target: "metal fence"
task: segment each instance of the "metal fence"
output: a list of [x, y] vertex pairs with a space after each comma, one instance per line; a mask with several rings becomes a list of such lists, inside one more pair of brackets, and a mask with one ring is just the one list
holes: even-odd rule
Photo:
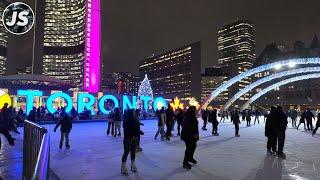
[[23, 152], [23, 179], [28, 180], [34, 179], [41, 180], [49, 178], [49, 171], [50, 149], [50, 138], [48, 133], [46, 129], [32, 122], [26, 120], [24, 123], [24, 129]]

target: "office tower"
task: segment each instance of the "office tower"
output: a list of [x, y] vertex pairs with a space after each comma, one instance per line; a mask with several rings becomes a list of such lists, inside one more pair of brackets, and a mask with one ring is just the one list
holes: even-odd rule
[[[219, 57], [218, 61], [219, 65], [224, 66], [228, 66], [231, 77], [235, 76], [250, 69], [255, 61], [256, 57], [255, 50], [255, 30], [253, 25], [250, 21], [244, 20], [238, 20], [230, 24], [224, 26], [218, 30], [218, 51]], [[241, 89], [250, 84], [250, 78], [246, 78], [233, 86], [229, 90], [229, 95], [231, 96]], [[239, 99], [241, 100], [248, 100], [250, 94], [248, 93]]]
[[74, 84], [78, 87], [83, 87], [85, 90], [97, 92], [99, 90], [100, 78], [100, 0], [74, 0], [66, 1], [46, 0], [45, 5], [44, 41], [43, 66], [43, 74], [57, 78]]
[[[2, 22], [2, 18], [1, 17], [0, 28], [0, 76], [5, 75], [6, 71], [6, 67], [7, 53], [7, 49], [8, 33], [4, 26]], [[5, 9], [7, 4], [6, 1], [2, 0], [0, 2], [0, 13], [2, 16], [4, 9]]]
[[197, 42], [192, 44], [188, 45], [156, 55], [147, 58], [141, 61], [139, 65], [139, 74], [141, 79], [147, 74], [151, 84], [153, 90], [154, 96], [162, 96], [168, 99], [174, 98], [176, 96], [182, 99], [185, 99], [189, 97], [194, 97], [200, 102], [201, 92], [201, 42]]

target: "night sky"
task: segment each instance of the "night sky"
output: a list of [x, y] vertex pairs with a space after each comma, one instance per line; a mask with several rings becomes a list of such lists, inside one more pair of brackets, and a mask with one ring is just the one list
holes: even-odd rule
[[[309, 44], [315, 33], [320, 37], [320, 1], [318, 0], [203, 0], [163, 0], [159, 1], [151, 0], [101, 0], [102, 4], [102, 60], [106, 63], [106, 72], [119, 71], [126, 71], [137, 72], [138, 61], [145, 57], [187, 44], [201, 40], [202, 42], [202, 67], [213, 65], [217, 62], [217, 30], [218, 28], [239, 18], [244, 18], [252, 21], [255, 25], [256, 30], [257, 56], [266, 44], [275, 42], [284, 43], [291, 46], [295, 40], [301, 40]], [[31, 64], [32, 32], [20, 37], [10, 37], [11, 46], [16, 48], [16, 50], [9, 52], [9, 61], [11, 61], [9, 70], [12, 74], [14, 68]], [[29, 2], [33, 0], [27, 0], [24, 2]]]

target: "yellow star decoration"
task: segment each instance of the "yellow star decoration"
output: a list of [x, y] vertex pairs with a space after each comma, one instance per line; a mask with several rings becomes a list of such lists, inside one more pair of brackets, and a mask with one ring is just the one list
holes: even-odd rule
[[173, 101], [173, 102], [170, 103], [170, 105], [173, 109], [174, 111], [179, 108], [182, 109], [184, 109], [184, 104], [180, 102], [180, 101], [176, 96], [174, 100]]
[[192, 97], [187, 99], [189, 103], [190, 106], [195, 106], [197, 110], [200, 108], [200, 104], [199, 103], [196, 99], [197, 98]]

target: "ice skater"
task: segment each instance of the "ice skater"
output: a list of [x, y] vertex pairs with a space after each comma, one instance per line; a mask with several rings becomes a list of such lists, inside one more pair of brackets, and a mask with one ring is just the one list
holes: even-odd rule
[[232, 112], [231, 115], [231, 120], [233, 123], [235, 127], [235, 137], [240, 137], [239, 132], [239, 124], [241, 123], [240, 120], [239, 114], [238, 110], [236, 110]]
[[260, 112], [257, 108], [255, 111], [255, 115], [254, 126], [256, 122], [257, 121], [259, 125]]
[[267, 153], [268, 155], [275, 154], [277, 151], [277, 136], [275, 130], [273, 128], [275, 125], [275, 118], [276, 108], [273, 106], [272, 105], [270, 113], [267, 116], [266, 122], [265, 125], [265, 135], [267, 138]]
[[226, 118], [226, 114], [225, 111], [222, 111], [221, 116], [220, 123], [223, 122], [224, 123]]
[[313, 131], [313, 128], [312, 119], [316, 119], [315, 118], [313, 114], [310, 109], [309, 107], [306, 111], [305, 116], [306, 121], [307, 123], [307, 127], [308, 131]]
[[142, 152], [143, 150], [140, 145], [141, 135], [144, 135], [144, 133], [145, 132], [141, 131], [141, 126], [145, 125], [144, 124], [140, 122], [140, 109], [136, 109], [135, 112], [135, 118], [136, 120], [139, 124], [139, 132], [140, 132], [138, 137], [138, 141], [136, 149], [136, 152]]
[[206, 124], [207, 126], [208, 118], [208, 110], [206, 109], [202, 111], [203, 126], [202, 129], [203, 131], [207, 131]]
[[181, 127], [183, 122], [184, 114], [183, 110], [179, 108], [178, 110], [178, 114], [176, 115], [177, 121], [177, 129], [178, 131], [177, 136], [180, 136]]
[[66, 112], [65, 113], [65, 108], [61, 108], [60, 118], [54, 129], [54, 131], [55, 133], [57, 129], [60, 125], [61, 126], [60, 128], [61, 134], [60, 138], [59, 149], [61, 149], [64, 141], [64, 137], [66, 140], [66, 141], [65, 145], [68, 150], [70, 148], [69, 139], [69, 135], [72, 128], [72, 123], [71, 116], [70, 118]]
[[316, 126], [312, 133], [312, 136], [314, 136], [314, 135], [317, 131], [320, 126], [320, 113], [318, 113], [317, 118]]
[[135, 173], [136, 171], [137, 173], [137, 168], [135, 164], [135, 157], [136, 149], [138, 142], [138, 137], [140, 134], [139, 126], [140, 126], [139, 122], [136, 119], [134, 115], [134, 111], [135, 110], [131, 109], [126, 112], [125, 118], [123, 122], [124, 140], [123, 138], [124, 152], [122, 158], [121, 170], [121, 174], [126, 175], [128, 175], [128, 171], [126, 165], [126, 161], [129, 154], [130, 152], [131, 160], [131, 171]]
[[107, 137], [110, 133], [110, 127], [111, 129], [111, 136], [115, 135], [114, 134], [114, 123], [115, 125], [114, 120], [114, 110], [112, 109], [108, 115], [108, 124], [107, 133]]
[[156, 133], [154, 139], [155, 137], [155, 141], [160, 133], [161, 136], [161, 141], [162, 141], [166, 140], [164, 138], [164, 125], [166, 121], [166, 114], [163, 106], [162, 108], [158, 114], [158, 129]]
[[303, 123], [304, 124], [304, 128], [306, 131], [305, 117], [305, 113], [304, 111], [301, 115], [299, 123], [297, 127], [297, 131], [298, 130], [300, 125]]
[[296, 122], [297, 116], [298, 114], [296, 110], [294, 109], [293, 108], [290, 112], [290, 116], [292, 123], [292, 127], [295, 128], [297, 127]]
[[119, 136], [121, 136], [121, 129], [122, 115], [120, 110], [118, 107], [114, 109], [114, 127], [115, 125], [114, 130], [114, 137]]
[[194, 158], [194, 153], [196, 149], [197, 145], [197, 141], [199, 140], [198, 121], [196, 115], [196, 108], [195, 106], [191, 106], [187, 111], [186, 115], [184, 119], [182, 127], [181, 138], [185, 143], [186, 147], [185, 152], [183, 163], [183, 167], [186, 169], [190, 170], [192, 166], [188, 163], [190, 162], [194, 164], [197, 164], [197, 162]]
[[165, 140], [170, 141], [170, 137], [172, 136], [172, 125], [174, 121], [174, 113], [171, 107], [172, 106], [168, 106], [168, 107], [165, 111], [166, 115], [166, 119], [165, 123], [167, 128], [165, 136]]
[[278, 106], [276, 110], [275, 122], [273, 128], [275, 131], [277, 135], [278, 149], [277, 153], [278, 157], [283, 158], [287, 157], [283, 151], [285, 142], [285, 132], [287, 127], [288, 121], [287, 122], [287, 117], [283, 111], [281, 106]]
[[215, 108], [213, 111], [212, 109], [209, 113], [209, 122], [213, 123], [212, 124], [212, 135], [215, 136], [219, 136], [218, 129], [219, 121], [218, 123], [217, 116], [217, 111]]
[[246, 111], [246, 115], [247, 127], [250, 127], [251, 125], [251, 112], [252, 111], [248, 110]]

